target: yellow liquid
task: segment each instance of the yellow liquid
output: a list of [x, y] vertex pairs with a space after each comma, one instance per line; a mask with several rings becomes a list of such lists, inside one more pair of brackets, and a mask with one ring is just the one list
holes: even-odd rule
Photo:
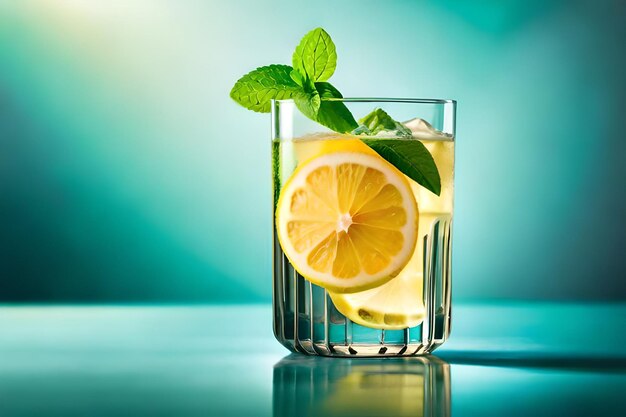
[[[393, 292], [397, 283], [404, 280], [405, 284], [398, 286], [404, 290], [410, 288], [411, 301], [422, 314], [411, 322], [410, 327], [417, 325], [422, 321], [424, 309], [423, 301], [424, 281], [424, 252], [425, 236], [433, 234], [433, 225], [438, 222], [449, 225], [451, 221], [453, 205], [453, 188], [454, 142], [451, 138], [447, 140], [421, 140], [433, 157], [441, 178], [441, 192], [439, 197], [407, 177], [417, 203], [419, 212], [419, 221], [417, 242], [413, 255], [408, 263], [400, 273], [388, 283], [374, 290], [387, 286], [387, 292]], [[354, 140], [354, 136], [334, 134], [318, 134], [292, 140], [283, 140], [274, 142], [274, 160], [275, 202], [281, 187], [299, 165], [320, 154], [323, 147], [333, 148], [331, 141]], [[393, 307], [390, 302], [388, 317], [379, 317], [377, 321], [386, 323], [382, 328], [392, 329], [402, 327], [394, 326]], [[366, 320], [360, 320], [356, 316], [355, 322], [364, 326], [371, 327]], [[348, 297], [369, 296], [368, 291]], [[372, 312], [363, 311], [364, 317]]]

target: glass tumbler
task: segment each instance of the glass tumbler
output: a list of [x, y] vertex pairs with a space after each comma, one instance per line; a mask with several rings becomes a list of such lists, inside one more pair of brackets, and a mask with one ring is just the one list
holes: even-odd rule
[[[275, 100], [272, 104], [272, 154], [274, 217], [273, 276], [273, 328], [276, 339], [291, 351], [312, 355], [360, 357], [409, 356], [429, 353], [445, 342], [450, 332], [451, 314], [451, 246], [453, 209], [455, 122], [456, 102], [452, 100], [375, 98], [338, 98], [351, 112], [357, 120], [376, 109], [381, 109], [403, 125], [400, 130], [387, 127], [375, 133], [362, 126], [353, 134], [338, 134], [303, 116], [292, 100]], [[409, 247], [405, 263], [376, 286], [344, 290], [317, 285], [299, 273], [303, 264], [316, 263], [315, 252], [319, 249], [334, 250], [334, 260], [329, 258], [328, 273], [350, 274], [336, 264], [346, 264], [345, 256], [349, 252], [354, 264], [364, 264], [369, 259], [383, 259]], [[402, 140], [422, 142], [411, 146], [427, 149], [436, 166], [440, 180], [440, 191], [438, 195], [403, 174], [386, 161], [366, 144], [370, 138], [383, 145]], [[295, 207], [301, 203], [297, 196], [302, 193], [317, 196], [321, 193], [351, 201], [367, 195], [360, 204], [353, 204], [338, 214], [336, 225], [331, 224], [332, 232], [308, 232], [309, 223], [277, 220], [279, 206]], [[335, 152], [370, 152], [375, 159], [374, 168], [351, 173], [355, 186], [327, 185], [318, 178], [340, 184], [342, 165], [326, 168], [328, 175], [320, 177], [317, 166], [324, 167], [329, 154]], [[306, 238], [301, 245], [317, 246], [291, 263], [281, 245], [279, 226], [288, 234], [294, 229]], [[398, 190], [376, 179], [404, 176], [411, 206], [393, 206]], [[417, 231], [402, 235], [390, 225], [404, 226], [408, 219], [415, 220]], [[309, 213], [317, 207], [324, 211], [325, 196], [315, 204], [307, 200]], [[306, 177], [295, 181], [302, 189], [286, 192], [292, 177]], [[357, 234], [365, 230], [369, 233], [365, 243], [355, 243]], [[413, 155], [396, 155], [397, 158], [412, 162]], [[354, 250], [345, 248], [358, 246], [370, 252]], [[307, 190], [308, 186], [319, 188]]]

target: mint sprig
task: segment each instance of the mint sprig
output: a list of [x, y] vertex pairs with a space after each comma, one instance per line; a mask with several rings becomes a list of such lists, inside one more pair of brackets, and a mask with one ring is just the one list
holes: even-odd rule
[[259, 112], [269, 112], [271, 108], [271, 99], [293, 99], [299, 110], [309, 118], [335, 131], [342, 133], [350, 132], [359, 126], [343, 102], [331, 100], [343, 97], [341, 93], [327, 81], [335, 71], [337, 59], [336, 48], [330, 36], [322, 28], [316, 28], [304, 36], [294, 53], [292, 59], [293, 67], [286, 65], [271, 65], [258, 68], [239, 79], [231, 91], [230, 96], [237, 102], [248, 109]]
[[[440, 176], [432, 156], [425, 146], [417, 140], [409, 140], [413, 134], [407, 127], [396, 121], [381, 109], [376, 109], [357, 123], [350, 111], [340, 99], [344, 97], [328, 80], [334, 73], [337, 63], [336, 47], [327, 32], [320, 28], [316, 28], [305, 35], [293, 53], [291, 65], [271, 65], [257, 68], [239, 79], [235, 84], [230, 93], [231, 98], [246, 108], [258, 112], [271, 112], [271, 100], [293, 99], [299, 110], [307, 117], [339, 133], [351, 133], [360, 137], [362, 141], [406, 175], [439, 196], [441, 189]], [[379, 135], [386, 132], [407, 139], [393, 139], [373, 136]]]

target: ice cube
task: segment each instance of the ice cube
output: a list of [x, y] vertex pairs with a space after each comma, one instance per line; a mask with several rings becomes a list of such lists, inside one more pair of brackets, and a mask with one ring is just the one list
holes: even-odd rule
[[452, 137], [452, 135], [442, 132], [434, 128], [431, 124], [424, 120], [420, 118], [415, 118], [410, 120], [403, 123], [411, 132], [413, 137], [414, 138], [422, 140], [450, 140]]
[[351, 133], [358, 135], [364, 135], [369, 137], [382, 138], [409, 138], [412, 136], [411, 131], [402, 124], [394, 120], [390, 115], [380, 108], [376, 108], [366, 116], [359, 120], [360, 125]]
[[378, 131], [373, 135], [369, 137], [378, 138], [411, 138], [411, 132], [401, 128], [396, 129], [382, 129]]

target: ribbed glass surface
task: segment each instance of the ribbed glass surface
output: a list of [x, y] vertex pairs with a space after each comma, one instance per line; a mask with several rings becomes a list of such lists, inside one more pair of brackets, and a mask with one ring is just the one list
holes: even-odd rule
[[[397, 99], [345, 99], [345, 104], [356, 115], [362, 116], [378, 107], [410, 124], [417, 121], [429, 131], [414, 131], [412, 140], [419, 140], [432, 155], [441, 179], [441, 194], [436, 195], [406, 177], [418, 207], [419, 217], [415, 250], [409, 262], [393, 280], [414, 280], [418, 285], [386, 291], [392, 296], [388, 303], [379, 303], [375, 311], [381, 318], [378, 326], [369, 324], [372, 314], [367, 303], [352, 310], [352, 316], [335, 304], [328, 290], [311, 282], [298, 272], [281, 247], [276, 213], [274, 217], [273, 297], [274, 305], [274, 332], [278, 341], [293, 351], [312, 355], [335, 356], [408, 356], [429, 353], [446, 340], [450, 329], [450, 315], [451, 243], [454, 181], [454, 122], [455, 103], [447, 100]], [[278, 214], [279, 199], [290, 180], [310, 161], [327, 154], [328, 150], [342, 148], [342, 142], [353, 140], [357, 136], [337, 135], [303, 117], [291, 101], [279, 101], [274, 103], [272, 118], [273, 126], [272, 156], [274, 189], [274, 211]], [[403, 298], [411, 311], [419, 311], [422, 318], [406, 326], [392, 326], [399, 291], [406, 292]]]

